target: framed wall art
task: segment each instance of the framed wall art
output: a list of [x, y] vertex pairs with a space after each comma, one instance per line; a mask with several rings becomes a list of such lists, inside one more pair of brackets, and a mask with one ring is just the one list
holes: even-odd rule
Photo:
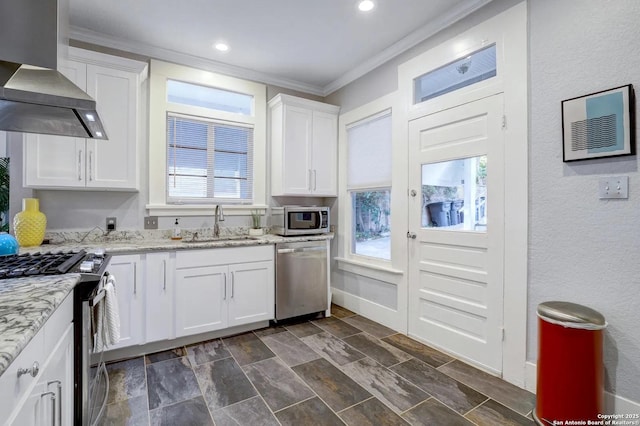
[[631, 84], [619, 87], [574, 98], [562, 101], [563, 151], [563, 161], [566, 162], [596, 158], [629, 155], [635, 154], [634, 116], [634, 97], [633, 88]]

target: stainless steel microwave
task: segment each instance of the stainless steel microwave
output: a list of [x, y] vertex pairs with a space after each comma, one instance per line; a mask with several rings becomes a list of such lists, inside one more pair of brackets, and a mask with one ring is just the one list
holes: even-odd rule
[[330, 210], [329, 207], [284, 206], [272, 208], [272, 220], [273, 232], [279, 235], [286, 236], [308, 235], [317, 234], [328, 233], [330, 228], [329, 223]]

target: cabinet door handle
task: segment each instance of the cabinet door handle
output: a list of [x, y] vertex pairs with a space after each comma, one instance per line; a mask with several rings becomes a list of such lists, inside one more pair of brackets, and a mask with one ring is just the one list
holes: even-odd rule
[[309, 178], [308, 187], [309, 191], [313, 190], [312, 189], [312, 171], [310, 168], [308, 171], [308, 180]]
[[235, 279], [234, 272], [231, 272], [231, 297], [233, 300], [234, 296], [234, 291]]
[[133, 266], [134, 268], [134, 295], [138, 294], [137, 293], [137, 262], [134, 262]]
[[82, 157], [83, 151], [81, 150], [79, 150], [78, 155], [78, 180], [81, 181], [82, 179]]
[[58, 426], [62, 426], [62, 382], [59, 380], [55, 380], [47, 382], [47, 390], [50, 384], [57, 384], [57, 390], [58, 412]]
[[51, 425], [55, 426], [56, 422], [56, 406], [55, 408], [56, 402], [56, 396], [55, 392], [49, 391], [41, 394], [40, 397], [43, 398], [47, 396], [51, 396], [52, 405], [51, 420]]
[[40, 367], [38, 362], [36, 361], [35, 361], [32, 366], [31, 368], [19, 368], [17, 372], [17, 377], [21, 377], [22, 375], [27, 374], [31, 375], [32, 377], [36, 377], [39, 372]]
[[224, 296], [223, 300], [226, 300], [227, 298], [227, 274], [225, 273], [223, 274], [224, 278]]
[[314, 169], [313, 172], [313, 190], [315, 191], [317, 187], [317, 170]]
[[163, 260], [163, 290], [166, 290], [166, 260]]
[[93, 151], [90, 151], [89, 154], [89, 180], [92, 181], [93, 179], [93, 172], [92, 167], [93, 161], [92, 159], [93, 155]]

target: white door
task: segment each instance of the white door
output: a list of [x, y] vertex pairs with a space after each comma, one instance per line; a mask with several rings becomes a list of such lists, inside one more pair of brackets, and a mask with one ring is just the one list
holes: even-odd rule
[[503, 103], [502, 93], [419, 118], [409, 123], [409, 167], [410, 189], [416, 192], [409, 202], [409, 334], [431, 345], [500, 375], [502, 368], [504, 198], [504, 139], [502, 129]]
[[111, 257], [108, 267], [108, 271], [116, 278], [116, 292], [118, 303], [120, 322], [120, 340], [118, 344], [109, 346], [109, 350], [132, 346], [143, 343], [144, 339], [144, 288], [142, 285], [142, 268], [140, 262], [140, 255], [120, 255]]
[[87, 139], [86, 168], [86, 187], [129, 189], [137, 189], [138, 185], [137, 178], [138, 171], [137, 158], [137, 78], [134, 73], [93, 65], [87, 65], [87, 93], [96, 100], [98, 112], [108, 136], [108, 140]]
[[229, 319], [228, 326], [234, 326], [272, 319], [274, 315], [274, 263], [269, 261], [229, 265], [229, 270], [231, 277], [230, 283], [231, 285], [229, 301]]
[[227, 327], [228, 307], [228, 300], [231, 295], [228, 284], [230, 280], [228, 266], [208, 266], [204, 267], [176, 269], [175, 304], [176, 330], [176, 337], [180, 337], [202, 333], [225, 328]]
[[174, 253], [164, 252], [146, 253], [144, 288], [145, 286], [146, 299], [145, 308], [146, 322], [145, 343], [171, 339], [175, 337], [174, 328], [175, 323], [174, 318], [174, 285], [175, 257]]

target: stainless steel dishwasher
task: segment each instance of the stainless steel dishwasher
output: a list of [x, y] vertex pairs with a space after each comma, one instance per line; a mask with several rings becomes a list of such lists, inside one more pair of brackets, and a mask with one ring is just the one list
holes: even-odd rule
[[326, 240], [315, 241], [284, 243], [276, 244], [276, 296], [275, 319], [279, 320], [322, 311], [328, 310], [328, 277], [327, 266], [328, 248]]

